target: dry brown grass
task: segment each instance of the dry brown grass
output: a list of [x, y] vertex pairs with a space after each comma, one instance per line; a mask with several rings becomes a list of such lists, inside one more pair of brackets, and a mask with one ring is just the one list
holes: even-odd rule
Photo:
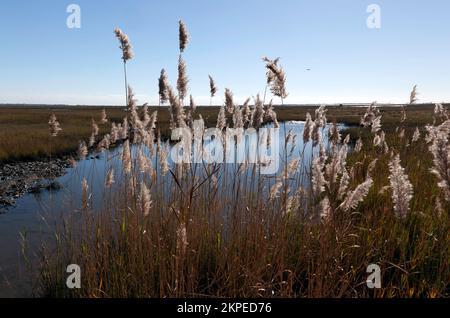
[[[23, 160], [30, 160], [40, 158], [48, 158], [51, 150], [52, 156], [60, 156], [71, 155], [76, 149], [80, 140], [87, 140], [91, 133], [91, 118], [95, 118], [100, 127], [100, 136], [110, 131], [110, 122], [104, 125], [100, 124], [101, 111], [102, 107], [85, 107], [81, 106], [63, 107], [23, 107], [0, 107], [0, 162]], [[358, 125], [361, 116], [366, 110], [362, 107], [328, 107], [328, 118], [335, 121], [352, 125]], [[432, 105], [422, 106], [408, 106], [408, 123], [410, 127], [420, 126], [432, 121]], [[290, 120], [304, 120], [307, 112], [313, 113], [316, 107], [276, 106], [279, 121]], [[208, 127], [215, 127], [219, 107], [198, 107], [197, 113], [202, 115]], [[397, 108], [386, 107], [381, 109], [383, 116], [383, 122], [387, 129], [399, 121], [401, 115]], [[168, 124], [169, 120], [167, 107], [149, 107], [150, 112], [158, 110], [158, 123], [163, 135], [168, 136]], [[54, 112], [63, 129], [57, 138], [50, 138], [47, 124], [48, 118]], [[118, 122], [122, 121], [124, 107], [106, 107], [108, 118]], [[351, 134], [356, 136], [353, 130]]]
[[[0, 162], [4, 161], [27, 160], [41, 158], [48, 158], [51, 150], [52, 156], [57, 156], [68, 155], [76, 149], [78, 140], [88, 138], [91, 132], [91, 118], [100, 119], [100, 113], [101, 109], [86, 108], [80, 109], [74, 107], [54, 108], [12, 108], [0, 107]], [[51, 113], [55, 113], [63, 129], [59, 134], [57, 138], [50, 138], [47, 122]], [[109, 124], [100, 125], [102, 134], [110, 129]], [[114, 116], [120, 113], [118, 109], [117, 112], [111, 111], [110, 115], [115, 120], [120, 119]]]
[[[363, 151], [347, 154], [349, 145], [338, 137], [331, 146], [320, 137], [326, 126], [323, 107], [316, 114], [310, 144], [318, 154], [306, 159], [301, 151], [297, 159], [288, 153], [288, 140], [285, 129], [284, 152], [278, 154], [282, 160], [282, 172], [272, 176], [262, 175], [258, 165], [214, 163], [185, 163], [168, 167], [165, 151], [150, 152], [146, 160], [155, 164], [142, 169], [130, 146], [153, 148], [154, 137], [158, 130], [168, 133], [168, 111], [160, 112], [157, 128], [144, 124], [137, 114], [133, 94], [128, 95], [129, 116], [125, 124], [124, 145], [121, 157], [103, 156], [107, 167], [116, 171], [116, 183], [110, 188], [90, 189], [93, 180], [83, 179], [81, 203], [63, 217], [63, 223], [55, 235], [55, 248], [43, 250], [38, 293], [45, 296], [68, 297], [319, 297], [448, 297], [450, 277], [449, 202], [441, 202], [442, 211], [436, 208], [436, 200], [446, 198], [430, 170], [433, 163], [424, 138], [413, 144], [409, 143], [414, 128], [432, 122], [432, 108], [428, 106], [408, 106], [408, 121], [403, 123], [401, 108], [381, 108], [382, 122], [389, 151], [384, 152], [372, 142], [374, 136], [369, 130], [357, 128], [365, 108], [328, 107], [328, 120], [354, 125], [350, 132], [354, 138], [361, 137], [364, 143]], [[414, 191], [412, 199], [403, 197], [405, 214], [400, 217], [395, 212], [392, 189], [386, 189], [391, 175], [389, 164], [397, 154], [398, 180], [410, 180]], [[187, 92], [184, 79], [177, 96], [172, 89], [167, 89], [172, 117], [170, 127], [191, 127], [180, 104]], [[286, 96], [284, 72], [275, 61], [269, 61], [268, 88], [282, 100]], [[307, 112], [314, 113], [315, 107], [298, 107], [276, 106], [279, 121], [305, 119]], [[65, 285], [67, 264], [79, 264], [82, 271], [82, 289], [68, 290]], [[366, 267], [374, 262], [382, 268], [382, 288], [374, 291], [366, 287]], [[250, 127], [259, 129], [265, 117], [263, 103], [258, 97], [252, 112]], [[219, 107], [199, 108], [207, 127], [215, 127]], [[186, 32], [180, 27], [180, 52], [186, 48]], [[228, 114], [222, 114], [230, 118], [234, 107], [229, 90], [227, 96]], [[396, 131], [398, 126], [407, 130], [402, 138]], [[339, 195], [343, 178], [349, 185]], [[57, 115], [64, 130], [64, 116]], [[92, 205], [95, 195], [101, 205]], [[369, 169], [376, 158], [378, 163]]]
[[[156, 171], [142, 174], [136, 170], [136, 162], [132, 160], [132, 174], [122, 175], [125, 181], [105, 192], [101, 209], [91, 210], [84, 202], [82, 210], [69, 214], [57, 235], [56, 250], [46, 250], [43, 257], [40, 293], [46, 296], [69, 297], [193, 297], [204, 296], [227, 297], [448, 297], [450, 276], [449, 203], [442, 202], [446, 213], [436, 211], [435, 202], [441, 195], [436, 178], [430, 173], [431, 157], [424, 139], [407, 147], [406, 139], [411, 139], [413, 129], [408, 129], [403, 139], [395, 132], [397, 113], [383, 123], [390, 149], [400, 154], [403, 166], [414, 188], [411, 210], [405, 219], [395, 217], [390, 190], [383, 189], [388, 183], [390, 157], [372, 145], [373, 135], [360, 128], [354, 128], [355, 135], [361, 135], [364, 145], [362, 152], [349, 154], [347, 168], [355, 167], [350, 187], [354, 188], [366, 179], [369, 164], [374, 158], [379, 160], [371, 173], [374, 183], [364, 201], [351, 211], [334, 210], [326, 221], [314, 221], [316, 207], [308, 205], [314, 200], [308, 189], [299, 195], [300, 204], [286, 212], [285, 197], [281, 194], [272, 200], [266, 193], [275, 180], [260, 175], [255, 170], [248, 176], [237, 173], [227, 176], [228, 166], [224, 164], [210, 166], [202, 173], [203, 165], [193, 166], [179, 174], [174, 170], [164, 178]], [[73, 262], [82, 267], [82, 289], [69, 291], [65, 286], [65, 267]], [[365, 286], [366, 268], [372, 262], [382, 267], [382, 289], [370, 290]], [[143, 179], [150, 191], [152, 205], [143, 212], [138, 181]], [[432, 110], [408, 117], [406, 127], [412, 127], [432, 114]], [[279, 114], [285, 119], [299, 119], [299, 109], [282, 109]], [[289, 177], [289, 186], [297, 191], [303, 170], [299, 170]], [[328, 115], [331, 119], [341, 110], [331, 109]], [[356, 120], [357, 115], [349, 111], [345, 116]]]

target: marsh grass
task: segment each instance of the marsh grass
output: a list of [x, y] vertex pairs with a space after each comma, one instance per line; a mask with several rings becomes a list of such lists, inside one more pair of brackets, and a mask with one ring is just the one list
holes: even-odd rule
[[[77, 148], [80, 140], [87, 140], [91, 133], [90, 119], [94, 118], [99, 124], [101, 136], [110, 131], [110, 122], [120, 122], [124, 114], [122, 107], [106, 107], [106, 111], [110, 120], [105, 124], [100, 123], [102, 107], [69, 106], [65, 107], [27, 107], [1, 106], [0, 111], [0, 162], [9, 162], [21, 160], [30, 160], [48, 158], [50, 149], [50, 139], [52, 144], [52, 156], [57, 157], [73, 155]], [[359, 125], [360, 118], [365, 111], [365, 107], [347, 107], [329, 106], [328, 111], [328, 117], [332, 120], [352, 126]], [[408, 107], [408, 116], [407, 129], [413, 129], [417, 126], [422, 127], [427, 123], [432, 122], [434, 105], [414, 105]], [[307, 112], [313, 113], [316, 107], [298, 106], [276, 106], [279, 121], [298, 120], [305, 120]], [[394, 131], [401, 117], [398, 108], [388, 107], [380, 107], [386, 132]], [[205, 119], [205, 123], [210, 127], [215, 127], [218, 114], [220, 107], [200, 106], [196, 111]], [[51, 139], [48, 133], [47, 121], [52, 112], [56, 114], [63, 130], [57, 138]], [[162, 135], [169, 138], [169, 117], [166, 111], [159, 111], [158, 125]], [[357, 128], [351, 128], [347, 130], [351, 135], [353, 139], [357, 139], [360, 133], [369, 133]], [[162, 109], [159, 107], [149, 107], [149, 112]], [[232, 116], [228, 114], [228, 121], [232, 121]]]
[[[100, 119], [100, 109], [88, 108], [79, 109], [75, 107], [55, 108], [30, 108], [0, 107], [0, 162], [48, 158], [50, 154], [50, 149], [53, 156], [57, 156], [70, 155], [76, 149], [79, 140], [88, 138], [91, 132], [90, 118], [96, 118]], [[52, 138], [49, 134], [48, 123], [46, 128], [44, 119], [49, 117], [54, 112], [63, 129], [57, 136]], [[109, 124], [103, 124], [99, 126], [103, 133], [110, 129]], [[110, 116], [114, 116], [114, 111], [112, 111]]]
[[[431, 107], [416, 105], [416, 86], [411, 95], [411, 104], [400, 108], [295, 107], [284, 106], [286, 76], [278, 61], [266, 59], [267, 83], [263, 100], [257, 95], [251, 108], [236, 105], [231, 90], [226, 89], [223, 108], [185, 108], [183, 99], [188, 96], [186, 66], [180, 55], [177, 95], [164, 77], [159, 81], [161, 100], [168, 96], [169, 112], [159, 112], [157, 125], [149, 125], [147, 107], [138, 109], [131, 87], [127, 91], [127, 112], [121, 130], [122, 152], [116, 157], [108, 152], [109, 142], [96, 150], [107, 154], [103, 157], [110, 170], [118, 172], [100, 188], [100, 206], [94, 204], [93, 180], [82, 178], [80, 203], [63, 215], [55, 234], [55, 244], [46, 244], [42, 251], [38, 295], [54, 297], [407, 297], [448, 297], [450, 280], [449, 193], [444, 191], [449, 177], [447, 169], [431, 174], [432, 165], [448, 166], [448, 155], [440, 155], [449, 149], [450, 120], [440, 127], [428, 127], [434, 148], [434, 162], [424, 137], [411, 141], [417, 126], [424, 135], [425, 125], [437, 118]], [[278, 154], [282, 163], [277, 175], [262, 175], [260, 164], [188, 163], [167, 165], [169, 143], [162, 136], [175, 128], [195, 130], [191, 120], [198, 118], [201, 127], [219, 127], [218, 134], [222, 134], [226, 124], [258, 130], [270, 120], [277, 127], [277, 119], [283, 123], [284, 135], [281, 139], [283, 150]], [[310, 118], [308, 112], [315, 115], [309, 122], [303, 149], [296, 149], [297, 157], [289, 149], [296, 137], [286, 130], [286, 121]], [[69, 263], [81, 266], [82, 288], [71, 290], [65, 287], [66, 268]], [[366, 287], [367, 265], [375, 263], [382, 268], [382, 288], [373, 290]], [[185, 50], [188, 38], [186, 26], [180, 21], [180, 54]], [[268, 88], [282, 106], [274, 106], [265, 102]], [[362, 149], [353, 152], [349, 150], [358, 138], [362, 141]], [[336, 122], [346, 123], [353, 127], [339, 133]], [[357, 127], [364, 113], [368, 123], [364, 129]], [[66, 134], [72, 133], [64, 127], [64, 115], [56, 114]], [[258, 147], [266, 147], [269, 141], [258, 139]], [[327, 118], [335, 123], [327, 134]], [[86, 120], [87, 137], [90, 133], [90, 120]], [[401, 214], [394, 204], [401, 201]]]
[[[384, 125], [387, 143], [399, 153], [414, 190], [410, 213], [406, 219], [396, 219], [389, 190], [384, 189], [389, 183], [388, 156], [372, 145], [373, 135], [366, 133], [368, 129], [354, 128], [353, 134], [361, 136], [364, 145], [362, 151], [350, 153], [347, 160], [347, 167], [354, 167], [354, 173], [349, 185], [352, 189], [365, 180], [370, 162], [379, 159], [371, 173], [374, 183], [365, 199], [355, 210], [334, 212], [328, 220], [312, 221], [315, 210], [310, 208], [311, 193], [307, 190], [297, 198], [303, 203], [283, 213], [285, 203], [281, 194], [270, 201], [265, 190], [274, 184], [274, 180], [262, 176], [254, 169], [250, 175], [242, 175], [237, 172], [226, 180], [226, 165], [214, 165], [204, 174], [197, 172], [206, 168], [201, 165], [190, 167], [181, 177], [174, 172], [163, 178], [144, 174], [143, 179], [150, 186], [152, 203], [149, 215], [145, 216], [140, 208], [138, 190], [132, 191], [121, 183], [107, 191], [101, 210], [84, 209], [70, 213], [57, 233], [56, 248], [43, 253], [40, 291], [44, 296], [59, 297], [448, 297], [450, 241], [448, 234], [450, 229], [448, 212], [440, 213], [435, 209], [435, 203], [440, 194], [436, 179], [429, 171], [432, 159], [423, 137], [413, 145], [407, 146], [406, 140], [412, 138], [417, 122], [412, 115], [411, 122], [405, 122], [407, 129], [403, 140], [388, 123]], [[65, 287], [65, 267], [74, 262], [82, 267], [82, 290], [70, 290]], [[366, 267], [373, 262], [382, 267], [382, 289], [371, 290], [366, 287]], [[137, 185], [142, 175], [137, 170], [135, 161], [131, 177]], [[298, 181], [304, 172], [299, 170], [289, 178]], [[444, 211], [449, 211], [450, 204], [443, 202]], [[299, 184], [294, 182], [288, 185], [298, 189]]]
[[[328, 222], [310, 223], [306, 210], [300, 209], [287, 214], [280, 213], [284, 204], [280, 195], [269, 201], [260, 189], [272, 187], [274, 181], [269, 178], [235, 175], [230, 192], [222, 192], [216, 183], [214, 179], [222, 180], [219, 175], [191, 183], [192, 175], [185, 175], [183, 190], [172, 176], [155, 181], [150, 177], [152, 206], [148, 217], [141, 216], [137, 207], [138, 197], [125, 193], [122, 185], [105, 191], [104, 205], [97, 212], [87, 209], [70, 213], [57, 234], [54, 247], [44, 249], [39, 294], [56, 297], [192, 297], [200, 296], [267, 297], [448, 297], [450, 245], [448, 212], [440, 215], [435, 206], [440, 192], [436, 178], [430, 172], [432, 157], [424, 140], [424, 123], [432, 121], [432, 107], [412, 106], [408, 109], [405, 137], [400, 139], [396, 130], [401, 117], [397, 109], [381, 109], [387, 143], [398, 152], [414, 189], [410, 216], [405, 220], [395, 219], [390, 191], [384, 189], [389, 183], [388, 157], [372, 145], [371, 130], [353, 126], [340, 133], [351, 133], [353, 140], [362, 137], [363, 151], [350, 153], [347, 159], [348, 168], [355, 166], [351, 189], [364, 180], [370, 161], [379, 159], [372, 175], [374, 183], [366, 198], [355, 211], [338, 213]], [[40, 146], [45, 156], [48, 144], [31, 138], [49, 139], [47, 122], [49, 113], [55, 112], [63, 128], [59, 136], [52, 140], [54, 149], [66, 149], [69, 154], [74, 148], [67, 146], [91, 134], [91, 120], [100, 114], [98, 109], [83, 108], [75, 110], [0, 110], [2, 120], [14, 127], [1, 132], [10, 136], [2, 139], [3, 149], [16, 149], [5, 142], [15, 137], [17, 144], [26, 143], [15, 150], [19, 153]], [[357, 125], [365, 109], [350, 109], [335, 107], [328, 110], [328, 118]], [[83, 272], [82, 290], [70, 291], [65, 286], [66, 266], [73, 263], [81, 265]], [[369, 290], [365, 285], [365, 269], [370, 262], [380, 264], [383, 273], [381, 290]], [[302, 120], [307, 112], [314, 110], [278, 106], [278, 118]], [[210, 125], [214, 127], [219, 107], [199, 109]], [[180, 254], [180, 223], [181, 219], [185, 222], [188, 243], [184, 252]], [[121, 121], [123, 109], [107, 108], [110, 121]], [[160, 111], [158, 129], [168, 130], [168, 115]], [[419, 141], [408, 146], [417, 125], [422, 135]], [[100, 126], [101, 134], [109, 131], [109, 124]], [[450, 205], [442, 201], [443, 211], [450, 211]], [[257, 185], [247, 185], [254, 177]], [[223, 168], [211, 167], [210, 173]]]

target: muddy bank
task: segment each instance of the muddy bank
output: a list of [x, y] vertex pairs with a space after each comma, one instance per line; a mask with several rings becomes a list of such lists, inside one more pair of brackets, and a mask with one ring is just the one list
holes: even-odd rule
[[55, 189], [59, 188], [59, 184], [54, 180], [57, 178], [65, 174], [66, 168], [70, 167], [68, 160], [62, 159], [53, 159], [50, 161], [41, 161], [21, 162], [5, 164], [0, 164], [0, 213], [5, 211], [9, 206], [13, 206], [18, 198], [27, 193], [34, 192], [38, 192], [44, 189]]

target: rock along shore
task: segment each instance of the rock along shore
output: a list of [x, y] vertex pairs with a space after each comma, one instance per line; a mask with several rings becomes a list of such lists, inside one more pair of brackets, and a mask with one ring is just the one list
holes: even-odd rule
[[54, 189], [59, 188], [59, 184], [54, 179], [65, 174], [67, 168], [70, 167], [69, 161], [64, 159], [53, 159], [50, 161], [39, 161], [21, 162], [5, 164], [0, 164], [0, 213], [8, 207], [14, 205], [16, 200], [17, 199], [27, 193], [39, 192], [44, 189]]

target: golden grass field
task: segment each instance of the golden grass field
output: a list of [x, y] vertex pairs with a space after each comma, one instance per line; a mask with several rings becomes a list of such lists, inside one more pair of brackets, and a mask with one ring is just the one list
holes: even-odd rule
[[[430, 173], [433, 163], [433, 157], [425, 140], [425, 124], [432, 123], [435, 115], [432, 106], [408, 105], [406, 122], [400, 125], [400, 108], [379, 108], [390, 154], [373, 145], [373, 132], [358, 125], [367, 108], [328, 107], [328, 121], [346, 123], [349, 127], [341, 132], [342, 136], [351, 133], [353, 142], [360, 137], [364, 145], [360, 152], [349, 152], [345, 165], [352, 173], [347, 196], [370, 175], [373, 183], [363, 201], [350, 210], [341, 209], [342, 200], [334, 191], [336, 184], [330, 182], [324, 193], [318, 196], [298, 182], [303, 177], [310, 178], [314, 164], [293, 172], [289, 177], [265, 178], [254, 169], [250, 176], [245, 177], [238, 170], [229, 178], [226, 164], [207, 168], [205, 177], [193, 164], [190, 169], [163, 175], [160, 164], [143, 173], [139, 171], [139, 160], [132, 158], [131, 171], [117, 176], [126, 181], [104, 188], [101, 208], [92, 209], [88, 201], [93, 199], [89, 185], [92, 180], [86, 180], [81, 206], [65, 216], [62, 228], [57, 230], [54, 244], [56, 249], [43, 248], [37, 294], [42, 296], [65, 297], [362, 297], [448, 297], [450, 276], [449, 205], [435, 175]], [[50, 109], [1, 109], [1, 122], [10, 128], [1, 131], [3, 160], [14, 160], [48, 155], [49, 143], [47, 119], [50, 113], [55, 113], [64, 131], [52, 139], [52, 156], [72, 153], [81, 139], [87, 140], [91, 132], [91, 117], [99, 119], [101, 108], [70, 107]], [[394, 154], [398, 154], [413, 191], [406, 217], [399, 219], [394, 205], [389, 166]], [[72, 263], [79, 264], [83, 269], [82, 290], [68, 290], [64, 285], [65, 265]], [[306, 112], [314, 113], [316, 107], [301, 107], [277, 106], [278, 120], [304, 120]], [[366, 266], [372, 262], [382, 267], [382, 289], [371, 290], [365, 286]], [[202, 114], [208, 127], [215, 126], [218, 107], [198, 107], [196, 114]], [[157, 129], [168, 134], [168, 113], [166, 108], [160, 108]], [[109, 119], [120, 122], [125, 113], [123, 109], [108, 107], [107, 112]], [[323, 212], [319, 202], [326, 197], [330, 204], [327, 216], [318, 223], [316, 218]], [[269, 198], [267, 192], [279, 179], [281, 183], [278, 195]], [[122, 157], [122, 163], [107, 163], [112, 171], [122, 171], [121, 165], [127, 165]], [[411, 142], [416, 126], [422, 135], [418, 141]], [[338, 153], [327, 148], [328, 161]], [[399, 127], [405, 127], [405, 136], [399, 137]], [[108, 132], [109, 124], [101, 126], [101, 133]], [[377, 164], [369, 168], [375, 158]]]
[[[52, 156], [67, 156], [72, 154], [77, 148], [79, 141], [88, 139], [91, 133], [91, 118], [95, 119], [99, 125], [101, 135], [110, 131], [110, 123], [102, 125], [99, 122], [100, 112], [103, 107], [70, 106], [62, 107], [41, 106], [37, 107], [16, 107], [7, 105], [0, 107], [0, 163], [21, 160], [30, 160], [40, 158], [48, 158], [51, 152]], [[365, 107], [344, 107], [334, 106], [328, 108], [328, 116], [331, 121], [335, 120], [340, 123], [351, 125], [359, 125], [360, 118], [365, 111]], [[432, 121], [433, 105], [415, 105], [408, 108], [408, 126], [412, 127], [421, 126]], [[276, 110], [278, 114], [279, 120], [304, 120], [307, 112], [314, 113], [315, 107], [277, 106]], [[163, 135], [168, 135], [168, 113], [167, 106], [161, 107], [149, 107], [150, 111], [158, 110], [158, 125]], [[206, 106], [198, 108], [197, 113], [201, 114], [209, 127], [215, 125], [219, 108]], [[399, 108], [385, 107], [381, 109], [385, 126], [396, 123], [400, 120]], [[57, 138], [50, 138], [47, 121], [52, 113], [56, 115], [63, 129]], [[119, 123], [126, 114], [123, 107], [105, 107], [109, 119]]]
[[[162, 69], [159, 84], [159, 100], [170, 107], [159, 107], [157, 123], [138, 106], [131, 87], [127, 85], [127, 62], [134, 57], [129, 37], [119, 29], [114, 30], [121, 49], [127, 100], [126, 108], [105, 107], [110, 121], [124, 124], [112, 130], [108, 123], [92, 130], [91, 119], [99, 122], [101, 107], [0, 108], [0, 162], [67, 155], [84, 161], [89, 149], [84, 145], [75, 153], [80, 140], [87, 142], [92, 131], [91, 150], [105, 152], [106, 156], [98, 156], [105, 168], [102, 176], [96, 170], [98, 166], [90, 161], [79, 170], [74, 164], [74, 176], [83, 176], [69, 201], [73, 205], [64, 210], [52, 242], [45, 242], [40, 253], [36, 295], [55, 297], [117, 297], [121, 298], [214, 297], [449, 297], [450, 293], [450, 140], [450, 119], [445, 105], [417, 105], [417, 85], [411, 92], [408, 105], [401, 107], [320, 107], [270, 106], [257, 95], [253, 107], [236, 105], [231, 91], [226, 88], [224, 107], [184, 107], [189, 97], [187, 67], [182, 55], [188, 44], [187, 27], [179, 21], [180, 50], [176, 91]], [[282, 161], [277, 173], [266, 175], [260, 171], [265, 162], [214, 163], [186, 161], [169, 164], [170, 146], [166, 138], [178, 128], [187, 129], [185, 144], [205, 144], [204, 138], [190, 139], [190, 132], [217, 126], [218, 143], [225, 148], [234, 143], [221, 138], [227, 126], [257, 132], [266, 121], [279, 121], [306, 120], [303, 131], [295, 136], [288, 132], [279, 140], [283, 149], [274, 154]], [[276, 60], [264, 59], [266, 74], [265, 97], [268, 92], [282, 105], [287, 96], [285, 71]], [[78, 264], [82, 272], [81, 289], [68, 289], [65, 281], [67, 264]], [[368, 264], [378, 264], [381, 269], [381, 289], [371, 289], [366, 286]], [[259, 151], [274, 143], [257, 136]], [[109, 152], [110, 144], [121, 145], [121, 152], [114, 156]], [[205, 122], [196, 128], [191, 121], [201, 114]], [[218, 92], [211, 77], [210, 82], [211, 99]], [[50, 138], [48, 120], [52, 113], [51, 131], [55, 136]], [[346, 128], [339, 132], [338, 123], [346, 124]], [[301, 138], [303, 147], [296, 143]], [[359, 126], [362, 118], [365, 128]]]

